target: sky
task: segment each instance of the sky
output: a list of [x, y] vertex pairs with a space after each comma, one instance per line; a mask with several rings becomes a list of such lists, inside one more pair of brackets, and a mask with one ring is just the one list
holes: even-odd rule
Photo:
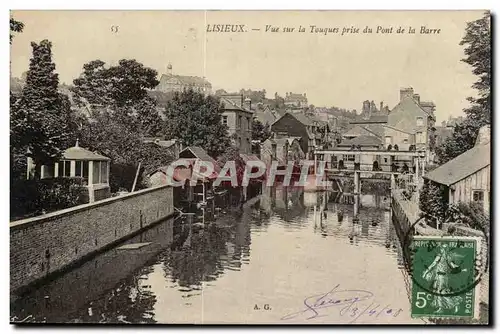
[[[98, 59], [113, 65], [123, 58], [134, 59], [158, 71], [160, 75], [166, 72], [167, 64], [172, 64], [174, 74], [204, 76], [211, 82], [214, 90], [238, 91], [243, 88], [258, 90], [265, 89], [271, 99], [277, 91], [282, 97], [287, 92], [306, 93], [311, 105], [361, 110], [363, 100], [374, 100], [378, 107], [381, 100], [391, 108], [398, 104], [400, 87], [413, 87], [423, 101], [433, 101], [436, 105], [437, 122], [463, 114], [462, 110], [468, 106], [467, 97], [477, 94], [470, 86], [478, 79], [472, 74], [470, 66], [460, 61], [464, 56], [464, 47], [459, 44], [465, 32], [466, 23], [482, 17], [482, 11], [56, 11], [13, 11], [12, 16], [25, 24], [24, 32], [16, 35], [11, 46], [11, 74], [18, 78], [27, 70], [32, 51], [30, 43], [48, 39], [53, 43], [53, 58], [61, 82], [69, 84], [82, 72], [83, 64]], [[244, 32], [210, 32], [214, 25], [243, 25]], [[323, 34], [310, 32], [312, 27], [339, 28], [339, 32]], [[441, 29], [437, 34], [420, 34], [422, 25], [429, 29]], [[340, 35], [344, 29], [359, 28], [359, 33]], [[376, 33], [378, 25], [386, 31], [392, 27], [392, 33]], [[279, 32], [266, 31], [266, 26], [279, 27]], [[373, 34], [363, 34], [364, 27], [372, 28]], [[410, 26], [415, 28], [416, 34], [407, 34]], [[294, 32], [283, 32], [284, 27], [294, 28]], [[398, 27], [405, 28], [405, 33], [396, 33]], [[300, 26], [304, 27], [304, 32], [298, 32]]]

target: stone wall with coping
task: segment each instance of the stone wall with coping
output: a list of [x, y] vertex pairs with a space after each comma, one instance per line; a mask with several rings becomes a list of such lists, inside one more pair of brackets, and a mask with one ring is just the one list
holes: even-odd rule
[[169, 217], [174, 214], [173, 195], [173, 189], [169, 186], [154, 187], [88, 204], [78, 206], [32, 218], [10, 222], [10, 287], [11, 291], [30, 284], [52, 273], [60, 270], [90, 254], [101, 250], [136, 233], [144, 228]]

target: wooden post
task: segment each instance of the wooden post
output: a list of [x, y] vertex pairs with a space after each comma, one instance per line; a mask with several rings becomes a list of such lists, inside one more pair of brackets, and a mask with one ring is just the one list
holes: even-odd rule
[[360, 172], [356, 171], [354, 173], [354, 194], [359, 194], [360, 190]]
[[418, 158], [416, 158], [416, 163], [415, 176], [415, 184], [417, 189], [419, 188], [420, 172], [419, 167], [420, 163], [420, 159]]
[[203, 203], [206, 203], [206, 195], [205, 191], [206, 193], [205, 183], [206, 182], [202, 181], [202, 199]]
[[361, 195], [357, 194], [354, 194], [354, 217], [355, 219], [358, 215], [359, 209], [359, 196]]
[[141, 163], [140, 161], [136, 172], [136, 173], [132, 188], [131, 192], [134, 192], [136, 185], [140, 169], [141, 165]]
[[314, 175], [318, 174], [317, 173], [317, 156], [318, 155], [314, 154]]

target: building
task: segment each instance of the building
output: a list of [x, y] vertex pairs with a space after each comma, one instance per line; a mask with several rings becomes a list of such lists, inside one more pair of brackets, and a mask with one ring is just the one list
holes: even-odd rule
[[385, 143], [386, 147], [390, 145], [395, 146], [403, 147], [413, 141], [412, 136], [414, 134], [414, 144], [417, 150], [425, 150], [427, 153], [427, 159], [430, 160], [431, 142], [431, 136], [434, 136], [433, 130], [436, 119], [434, 114], [435, 110], [435, 106], [433, 102], [425, 102], [420, 100], [420, 95], [414, 93], [413, 88], [400, 88], [400, 102], [389, 112], [387, 125], [391, 128], [399, 131], [396, 133], [389, 132], [385, 138]]
[[156, 88], [156, 90], [167, 93], [168, 92], [179, 92], [190, 89], [201, 93], [210, 94], [212, 89], [211, 83], [207, 81], [204, 77], [176, 75], [172, 74], [172, 66], [170, 63], [167, 67], [167, 74], [162, 74], [162, 75], [159, 81], [159, 84]]
[[254, 115], [251, 109], [251, 102], [248, 98], [244, 100], [243, 95], [239, 94], [225, 94], [221, 96], [221, 101], [223, 108], [222, 120], [223, 124], [227, 125], [229, 133], [234, 145], [239, 148], [241, 153], [245, 153], [250, 154], [252, 151], [252, 124]]
[[308, 100], [306, 96], [306, 93], [302, 94], [298, 94], [290, 92], [288, 93], [287, 91], [284, 101], [284, 103], [286, 107], [291, 109], [304, 108], [308, 107]]
[[[75, 146], [64, 151], [61, 159], [53, 164], [40, 166], [40, 175], [41, 179], [64, 177], [78, 177], [83, 178], [83, 183], [88, 190], [89, 201], [90, 203], [110, 197], [109, 175], [110, 165], [110, 158], [88, 150], [79, 146], [77, 139]], [[27, 174], [28, 178], [32, 178], [34, 174], [34, 167], [32, 159], [28, 158], [27, 166], [28, 170]]]
[[365, 155], [357, 155], [349, 154], [349, 150], [358, 150], [375, 151], [380, 150], [382, 143], [382, 139], [375, 135], [361, 135], [353, 138], [344, 140], [337, 146], [339, 150], [346, 150], [346, 153], [342, 155], [337, 155], [332, 157], [332, 167], [335, 168], [340, 164], [341, 169], [354, 169], [355, 164], [359, 163], [359, 170], [370, 170], [382, 168], [380, 158], [379, 156], [369, 154]]
[[491, 184], [490, 167], [490, 157], [491, 153], [490, 138], [490, 127], [485, 125], [480, 131], [474, 147], [464, 153], [424, 175], [424, 179], [431, 181], [446, 187], [447, 198], [448, 204], [454, 204], [460, 202], [467, 203], [476, 202], [482, 205], [486, 214], [489, 215], [490, 209], [490, 188]]
[[260, 122], [265, 126], [267, 125], [270, 126], [279, 118], [279, 115], [275, 112], [270, 109], [269, 106], [265, 106], [261, 109], [258, 109], [254, 110], [254, 120], [258, 120]]
[[300, 143], [303, 153], [310, 154], [317, 146], [316, 138], [321, 136], [319, 127], [319, 123], [302, 113], [286, 113], [273, 123], [270, 130], [275, 134], [275, 139], [294, 137], [301, 137]]
[[[148, 183], [149, 187], [155, 187], [163, 185], [172, 185], [174, 181], [184, 183], [183, 187], [174, 187], [174, 198], [177, 204], [183, 201], [191, 202], [194, 201], [206, 201], [208, 194], [213, 191], [212, 185], [220, 173], [221, 169], [215, 159], [208, 155], [205, 150], [200, 147], [195, 146], [191, 146], [184, 149], [180, 152], [179, 157], [189, 166], [176, 166], [172, 175], [169, 175], [169, 165], [160, 167], [148, 175]], [[206, 177], [201, 173], [197, 173], [194, 167], [197, 161], [202, 161], [211, 164], [214, 168], [210, 176]], [[198, 180], [196, 186], [191, 186], [190, 181], [194, 179]]]
[[287, 166], [288, 162], [294, 162], [296, 166], [305, 158], [305, 154], [302, 149], [300, 142], [303, 139], [299, 137], [287, 137], [289, 138], [269, 139], [265, 140], [261, 145], [261, 160], [269, 167], [273, 161], [277, 161], [279, 167], [283, 167]]

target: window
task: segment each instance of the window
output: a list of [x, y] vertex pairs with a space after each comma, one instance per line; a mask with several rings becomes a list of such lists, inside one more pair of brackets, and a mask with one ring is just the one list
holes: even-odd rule
[[251, 130], [251, 120], [248, 116], [247, 118], [247, 129], [250, 130]]
[[241, 128], [242, 120], [242, 116], [238, 116], [237, 128]]
[[386, 158], [384, 158], [384, 162], [387, 163], [388, 161], [388, 159]]
[[423, 117], [417, 117], [416, 124], [417, 122], [417, 126], [424, 126], [424, 122]]
[[390, 136], [386, 136], [385, 139], [385, 144], [387, 145], [392, 144], [392, 137]]
[[75, 176], [77, 177], [81, 177], [82, 175], [82, 161], [76, 161], [75, 164]]
[[100, 165], [99, 161], [94, 161], [93, 164], [93, 171], [92, 184], [98, 184], [100, 180]]
[[227, 125], [228, 121], [228, 116], [222, 116], [222, 123], [223, 125]]
[[93, 172], [92, 183], [95, 184], [108, 183], [108, 162], [104, 161], [94, 161], [93, 164]]
[[403, 143], [406, 144], [408, 144], [409, 141], [408, 138], [404, 138], [406, 139], [403, 139]]
[[101, 161], [100, 164], [101, 169], [100, 176], [100, 183], [107, 183], [108, 171], [107, 168], [107, 162], [105, 161]]
[[350, 161], [355, 161], [355, 155], [346, 155], [345, 160]]
[[474, 190], [473, 193], [473, 202], [483, 203], [484, 201], [484, 191], [480, 190]]
[[425, 141], [424, 142], [424, 137], [422, 132], [417, 132], [416, 137], [417, 144], [418, 143], [424, 143]]
[[84, 180], [88, 181], [89, 167], [89, 163], [88, 161], [84, 161], [83, 164], [82, 169], [83, 167], [82, 173], [83, 173], [82, 175], [84, 179]]
[[86, 181], [88, 178], [88, 161], [76, 161], [75, 164], [75, 176], [84, 178]]
[[58, 177], [69, 177], [70, 175], [70, 168], [71, 164], [70, 161], [59, 161], [58, 166]]

